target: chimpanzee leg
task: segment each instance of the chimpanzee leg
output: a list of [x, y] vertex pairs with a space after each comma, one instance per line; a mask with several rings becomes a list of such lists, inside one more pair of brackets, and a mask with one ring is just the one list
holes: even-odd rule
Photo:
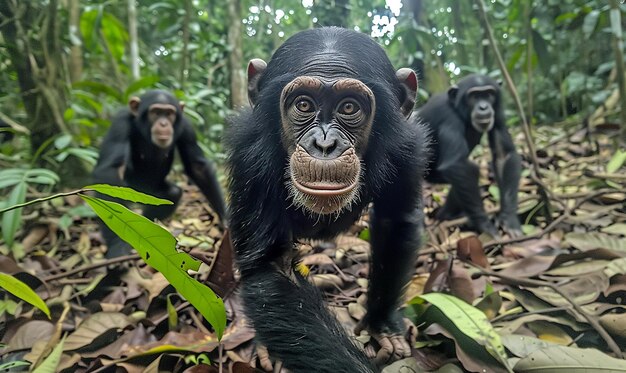
[[501, 205], [498, 220], [505, 232], [514, 237], [522, 235], [521, 226], [517, 215], [519, 182], [521, 175], [521, 158], [516, 151], [512, 140], [506, 128], [497, 127], [490, 133], [489, 140], [493, 158], [493, 167], [495, 176], [500, 192], [500, 199]]
[[381, 345], [376, 358], [377, 363], [383, 363], [392, 358], [397, 359], [410, 356], [410, 348], [404, 336], [404, 324], [401, 315], [397, 309], [401, 301], [403, 290], [409, 281], [414, 270], [416, 255], [419, 247], [421, 227], [423, 220], [423, 214], [420, 209], [402, 212], [395, 212], [379, 207], [372, 210], [371, 233], [372, 258], [371, 263], [367, 314], [361, 325], [367, 327], [372, 335]]
[[441, 221], [448, 220], [452, 220], [460, 217], [464, 214], [464, 210], [457, 191], [454, 187], [451, 187], [444, 204], [437, 213], [436, 218]]
[[514, 237], [522, 235], [521, 226], [517, 215], [518, 199], [518, 191], [521, 172], [521, 161], [520, 156], [516, 153], [509, 153], [504, 159], [496, 161], [496, 166], [499, 170], [496, 173], [496, 178], [500, 191], [500, 197], [501, 207], [498, 219], [504, 231]]
[[470, 161], [466, 161], [457, 163], [438, 171], [443, 174], [445, 179], [449, 181], [451, 185], [451, 191], [456, 192], [454, 197], [465, 210], [473, 227], [479, 231], [487, 233], [495, 237], [499, 236], [498, 232], [493, 223], [491, 222], [484, 209], [479, 187], [479, 166]]
[[146, 205], [143, 209], [143, 215], [147, 218], [151, 220], [157, 219], [162, 220], [167, 218], [174, 213], [181, 198], [182, 194], [182, 189], [174, 184], [165, 181], [162, 187], [152, 191], [145, 192], [159, 198], [166, 199], [174, 203], [171, 205]]

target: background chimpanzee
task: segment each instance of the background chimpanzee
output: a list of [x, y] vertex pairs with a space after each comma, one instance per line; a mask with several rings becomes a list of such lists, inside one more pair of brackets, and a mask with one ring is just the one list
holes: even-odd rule
[[[144, 207], [143, 214], [150, 219], [164, 219], [173, 213], [182, 194], [182, 189], [166, 180], [172, 166], [175, 151], [177, 147], [186, 173], [198, 186], [222, 221], [226, 218], [225, 205], [214, 167], [205, 157], [197, 142], [195, 133], [191, 125], [183, 115], [183, 107], [170, 93], [160, 90], [151, 90], [139, 97], [130, 98], [128, 109], [121, 110], [114, 118], [111, 126], [102, 143], [99, 160], [94, 170], [93, 175], [96, 182], [120, 186], [128, 186], [142, 192], [172, 201], [175, 205], [151, 206]], [[130, 247], [103, 224], [100, 225], [108, 248], [107, 257], [114, 257], [129, 253]]]
[[383, 49], [365, 34], [338, 28], [319, 28], [298, 33], [286, 41], [274, 54], [269, 64], [257, 59], [251, 61], [248, 68], [248, 90], [253, 109], [244, 109], [232, 122], [226, 140], [230, 170], [231, 212], [231, 232], [241, 274], [242, 290], [247, 315], [252, 321], [261, 343], [292, 372], [371, 372], [375, 370], [366, 357], [352, 342], [326, 308], [317, 290], [293, 270], [294, 240], [301, 238], [329, 238], [349, 228], [372, 200], [371, 229], [372, 258], [367, 314], [359, 328], [367, 328], [382, 347], [377, 355], [382, 360], [409, 356], [410, 347], [402, 335], [404, 327], [397, 309], [402, 291], [414, 268], [414, 260], [419, 244], [421, 217], [420, 207], [424, 141], [422, 126], [410, 119], [418, 83], [415, 73], [409, 69], [394, 70]]
[[500, 191], [501, 208], [498, 219], [504, 231], [513, 236], [521, 235], [521, 227], [517, 215], [517, 198], [521, 168], [521, 159], [517, 152], [505, 124], [499, 83], [488, 77], [483, 75], [471, 75], [449, 88], [448, 92], [434, 96], [419, 110], [419, 114], [431, 131], [433, 142], [433, 152], [426, 179], [436, 183], [450, 183], [451, 187], [445, 204], [436, 215], [439, 220], [449, 220], [466, 213], [475, 229], [498, 237], [498, 231], [485, 212], [480, 194], [478, 182], [479, 176], [479, 167], [468, 159], [470, 153], [479, 142], [483, 134], [487, 133], [493, 160], [493, 168]]

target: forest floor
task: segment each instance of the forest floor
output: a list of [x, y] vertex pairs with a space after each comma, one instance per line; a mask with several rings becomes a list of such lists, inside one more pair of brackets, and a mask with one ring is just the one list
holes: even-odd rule
[[[386, 367], [384, 372], [417, 371], [466, 371], [507, 372], [507, 366], [522, 371], [558, 363], [561, 367], [623, 368], [626, 361], [610, 358], [626, 353], [626, 168], [614, 146], [613, 133], [544, 126], [537, 130], [535, 139], [543, 184], [546, 188], [552, 219], [547, 219], [545, 202], [535, 181], [531, 180], [529, 160], [526, 156], [518, 204], [526, 236], [521, 239], [496, 241], [463, 229], [464, 219], [439, 223], [429, 217], [445, 199], [447, 186], [425, 186], [426, 230], [415, 273], [406, 293], [407, 336], [415, 346], [413, 357]], [[208, 205], [195, 186], [185, 185], [185, 194], [175, 216], [164, 224], [178, 240], [178, 247], [204, 262], [197, 277], [225, 297], [229, 325], [220, 344], [200, 314], [175, 292], [162, 275], [146, 266], [136, 255], [107, 261], [102, 257], [105, 250], [94, 219], [79, 212], [80, 199], [71, 197], [27, 211], [20, 237], [24, 257], [16, 261], [9, 255], [0, 255], [0, 272], [12, 274], [36, 290], [52, 310], [52, 321], [16, 298], [8, 297], [0, 302], [1, 363], [19, 360], [38, 362], [55, 333], [67, 333], [62, 357], [56, 372], [218, 372], [220, 363], [224, 372], [253, 372], [257, 365], [254, 331], [246, 324], [231, 267], [231, 248]], [[299, 243], [303, 267], [310, 280], [325, 292], [330, 307], [348, 331], [352, 331], [365, 312], [369, 251], [367, 214], [350, 231], [331, 242]], [[454, 315], [467, 309], [443, 306], [438, 314], [427, 316], [418, 295], [431, 292], [449, 293], [483, 311], [480, 317]], [[497, 212], [498, 190], [491, 183], [488, 169], [490, 155], [478, 148], [475, 159], [480, 165], [484, 205], [489, 213]], [[506, 350], [493, 352], [491, 324]], [[486, 317], [490, 322], [468, 331], [462, 319], [473, 325]], [[583, 350], [589, 358], [581, 359], [574, 348], [596, 348]], [[525, 144], [522, 135], [516, 135], [516, 144]], [[71, 226], [60, 223], [69, 217]], [[522, 145], [519, 153], [528, 153]], [[367, 344], [367, 336], [358, 339]]]

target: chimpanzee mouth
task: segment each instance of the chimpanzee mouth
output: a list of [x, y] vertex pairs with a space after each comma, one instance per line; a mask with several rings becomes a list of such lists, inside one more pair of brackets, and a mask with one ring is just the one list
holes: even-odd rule
[[356, 187], [358, 183], [358, 178], [352, 183], [348, 185], [344, 184], [340, 184], [325, 182], [315, 182], [311, 183], [305, 182], [300, 182], [292, 177], [292, 181], [295, 187], [302, 192], [314, 196], [327, 197], [338, 196], [343, 195], [352, 191]]
[[492, 127], [494, 122], [493, 118], [491, 116], [489, 117], [482, 117], [484, 118], [477, 117], [473, 117], [472, 120], [472, 124], [476, 130], [480, 131], [481, 132], [485, 132], [489, 131]]
[[338, 213], [351, 204], [358, 197], [358, 189], [361, 170], [360, 161], [353, 148], [347, 150], [337, 158], [330, 160], [323, 160], [313, 157], [303, 148], [298, 146], [292, 155], [288, 169], [290, 194], [295, 205], [302, 207], [311, 212], [322, 214]]

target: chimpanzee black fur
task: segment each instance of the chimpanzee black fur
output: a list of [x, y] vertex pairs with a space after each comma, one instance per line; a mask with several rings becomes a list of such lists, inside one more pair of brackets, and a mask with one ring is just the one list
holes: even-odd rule
[[[197, 142], [195, 131], [183, 114], [183, 108], [177, 99], [168, 92], [160, 90], [151, 90], [138, 97], [131, 98], [129, 108], [121, 109], [112, 120], [112, 124], [101, 145], [98, 163], [93, 172], [94, 182], [119, 186], [127, 186], [142, 192], [172, 201], [174, 205], [144, 206], [143, 215], [150, 219], [165, 219], [174, 212], [182, 194], [182, 189], [166, 179], [172, 167], [176, 148], [177, 148], [186, 173], [198, 186], [222, 221], [226, 220], [226, 208], [214, 165], [207, 160]], [[107, 245], [107, 257], [115, 257], [130, 253], [130, 247], [103, 224], [99, 224]]]
[[[395, 71], [382, 48], [365, 34], [338, 28], [319, 28], [298, 33], [289, 39], [276, 51], [267, 65], [262, 60], [252, 60], [249, 66], [249, 96], [254, 108], [242, 110], [229, 126], [226, 141], [230, 178], [231, 232], [240, 270], [246, 312], [257, 332], [257, 337], [268, 349], [270, 355], [283, 361], [285, 367], [294, 372], [372, 372], [377, 370], [354, 344], [325, 306], [318, 291], [293, 269], [294, 240], [305, 238], [328, 239], [349, 228], [373, 201], [370, 213], [372, 257], [367, 314], [363, 323], [376, 339], [386, 340], [383, 359], [399, 358], [410, 355], [410, 349], [402, 334], [405, 328], [397, 311], [403, 289], [413, 272], [416, 253], [420, 243], [421, 199], [425, 143], [424, 129], [411, 114], [418, 82], [415, 74], [406, 68]], [[355, 195], [338, 207], [335, 199], [327, 205], [310, 203], [294, 187], [302, 189], [294, 170], [294, 154], [300, 154], [312, 163], [334, 162], [334, 154], [345, 150], [342, 146], [350, 149], [341, 154], [356, 152], [360, 165]], [[325, 180], [314, 193], [323, 196], [334, 180]], [[334, 178], [343, 179], [347, 173], [337, 172]], [[363, 122], [354, 121], [354, 116], [362, 113]], [[292, 125], [293, 116], [300, 125]]]
[[512, 236], [521, 235], [521, 228], [517, 213], [517, 198], [521, 169], [521, 161], [505, 123], [500, 86], [495, 80], [483, 75], [470, 75], [444, 93], [433, 96], [419, 111], [419, 115], [431, 131], [433, 142], [433, 155], [427, 168], [428, 172], [426, 179], [431, 182], [452, 184], [445, 204], [436, 217], [441, 220], [453, 219], [467, 213], [472, 225], [479, 231], [488, 233], [495, 237], [499, 237], [498, 231], [485, 212], [483, 206], [478, 183], [479, 175], [479, 167], [467, 158], [480, 140], [483, 134], [487, 133], [493, 160], [492, 164], [500, 193], [501, 208], [498, 219], [504, 230]]

